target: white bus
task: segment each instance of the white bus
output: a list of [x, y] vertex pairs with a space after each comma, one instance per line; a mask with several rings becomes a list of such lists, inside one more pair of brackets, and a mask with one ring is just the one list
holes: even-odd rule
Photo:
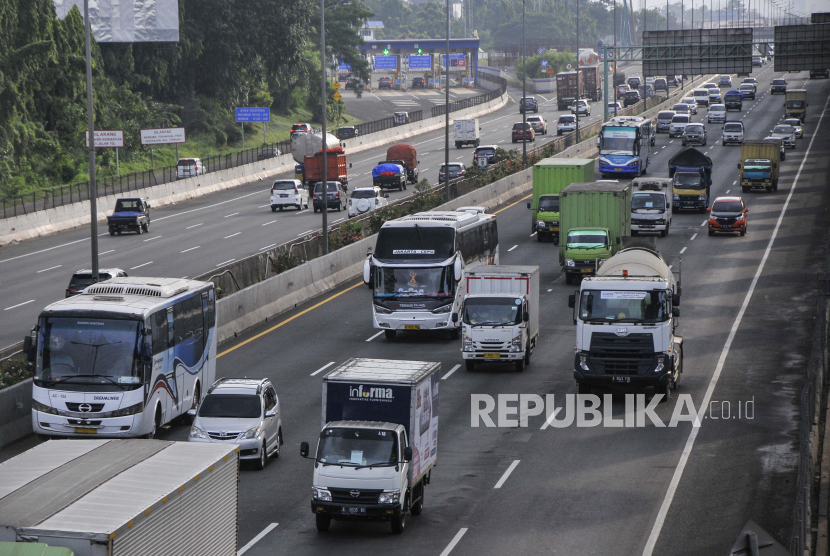
[[456, 210], [419, 213], [384, 223], [378, 235], [375, 251], [364, 264], [364, 280], [373, 290], [373, 319], [374, 327], [385, 331], [386, 338], [395, 338], [398, 330], [449, 330], [455, 340], [459, 336], [460, 323], [453, 322], [452, 315], [459, 312], [463, 296], [458, 284], [463, 277], [465, 268], [481, 264], [499, 264], [497, 221], [495, 215], [485, 214], [482, 207], [464, 207]]
[[215, 296], [212, 283], [170, 278], [118, 277], [89, 286], [80, 294], [49, 305], [41, 312], [37, 324], [24, 341], [24, 348], [34, 369], [32, 425], [35, 433], [48, 436], [153, 437], [161, 426], [197, 406], [201, 396], [214, 381], [216, 352]]

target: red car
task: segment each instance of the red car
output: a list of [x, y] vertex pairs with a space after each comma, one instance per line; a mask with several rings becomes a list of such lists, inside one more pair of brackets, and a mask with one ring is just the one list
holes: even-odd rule
[[748, 209], [745, 205], [741, 197], [719, 197], [714, 200], [712, 207], [707, 209], [710, 213], [708, 225], [708, 230], [709, 236], [713, 236], [717, 232], [738, 232], [740, 236], [744, 236], [747, 230], [747, 217]]
[[514, 124], [512, 131], [512, 142], [516, 143], [519, 141], [529, 141], [534, 142], [536, 134], [535, 131], [530, 123], [525, 123], [519, 122]]

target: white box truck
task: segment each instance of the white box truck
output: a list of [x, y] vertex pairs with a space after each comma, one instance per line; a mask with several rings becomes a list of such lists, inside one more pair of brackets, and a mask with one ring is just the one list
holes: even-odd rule
[[465, 145], [473, 145], [477, 148], [480, 144], [480, 131], [479, 119], [455, 119], [453, 124], [455, 148], [459, 149]]
[[660, 237], [664, 237], [668, 234], [672, 221], [672, 201], [671, 195], [672, 178], [637, 177], [632, 182], [633, 189], [631, 211], [631, 229], [632, 237], [644, 232], [654, 232], [659, 233]]
[[[352, 358], [325, 375], [322, 388], [322, 429], [315, 454], [308, 459], [315, 459], [311, 507], [319, 531], [327, 531], [332, 520], [390, 521], [393, 533], [403, 532], [407, 511], [419, 516], [423, 508], [424, 487], [429, 484], [431, 472], [437, 458], [438, 416], [438, 385], [440, 377], [440, 363], [432, 362]], [[309, 458], [309, 443], [301, 442], [301, 455]]]
[[467, 370], [473, 370], [476, 362], [504, 362], [513, 364], [519, 372], [530, 363], [530, 356], [538, 341], [539, 327], [539, 306], [540, 268], [536, 266], [478, 266], [467, 271], [464, 285], [465, 291], [462, 314], [452, 314], [453, 322], [462, 321], [462, 354]]
[[71, 549], [75, 556], [138, 556], [161, 555], [235, 556], [237, 551], [238, 481], [238, 446], [231, 444], [204, 444], [132, 439], [122, 440], [75, 439], [49, 441], [0, 464], [0, 542], [33, 542]]

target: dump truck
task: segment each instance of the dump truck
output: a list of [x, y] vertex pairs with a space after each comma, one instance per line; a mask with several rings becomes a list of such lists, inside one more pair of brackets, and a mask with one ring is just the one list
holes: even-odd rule
[[749, 192], [754, 188], [763, 188], [768, 192], [777, 191], [778, 186], [781, 149], [775, 143], [762, 141], [746, 141], [742, 144], [740, 161], [737, 166], [740, 171], [740, 182], [743, 193]]
[[535, 234], [539, 242], [551, 239], [555, 245], [559, 245], [560, 215], [560, 192], [571, 183], [593, 181], [595, 164], [594, 159], [558, 158], [547, 158], [536, 163], [533, 168], [533, 194], [532, 201], [528, 202], [527, 206], [531, 211], [531, 234]]
[[[345, 154], [331, 150], [327, 153], [326, 161], [327, 169], [326, 181], [339, 181], [343, 186], [345, 191], [348, 187], [348, 167]], [[303, 181], [306, 186], [313, 188], [315, 184], [322, 181], [322, 152], [311, 156], [306, 156], [304, 160], [303, 169]]]
[[373, 185], [382, 188], [396, 188], [400, 191], [405, 190], [408, 181], [406, 169], [403, 162], [399, 161], [386, 161], [378, 164], [373, 168], [372, 173]]
[[390, 147], [387, 151], [386, 158], [386, 162], [398, 163], [402, 165], [406, 168], [407, 178], [410, 183], [417, 183], [419, 176], [419, 172], [417, 156], [417, 152], [414, 146], [407, 144], [398, 144]]
[[602, 89], [603, 83], [598, 66], [593, 65], [591, 66], [582, 66], [579, 70], [583, 77], [583, 93], [585, 97], [595, 102], [602, 100]]
[[680, 151], [669, 160], [669, 177], [673, 179], [672, 189], [673, 193], [673, 210], [690, 209], [703, 213], [709, 205], [710, 189], [712, 182], [711, 176], [713, 167], [711, 158], [694, 148], [688, 147]]
[[806, 89], [795, 89], [786, 91], [785, 96], [785, 106], [786, 118], [798, 118], [803, 122], [806, 116], [806, 109], [808, 105], [806, 101]]
[[576, 282], [578, 277], [592, 275], [596, 270], [598, 261], [611, 257], [618, 251], [623, 237], [631, 237], [631, 184], [612, 180], [583, 183], [572, 183], [561, 191], [561, 206], [560, 233], [565, 239], [559, 244], [559, 261], [565, 274], [567, 285]]
[[583, 83], [583, 72], [571, 71], [569, 72], [562, 72], [556, 75], [557, 95], [557, 102], [558, 110], [568, 110], [575, 100], [582, 98], [584, 88]]

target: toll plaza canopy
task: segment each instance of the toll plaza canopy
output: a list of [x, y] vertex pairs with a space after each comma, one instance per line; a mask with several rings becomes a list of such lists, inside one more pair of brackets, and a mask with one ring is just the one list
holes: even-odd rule
[[[444, 58], [437, 56], [446, 55], [446, 39], [406, 39], [404, 40], [374, 40], [366, 41], [359, 46], [361, 53], [369, 58], [370, 64], [374, 60], [373, 71], [385, 71], [422, 72], [429, 71]], [[467, 72], [474, 77], [477, 73], [480, 42], [479, 38], [465, 38], [461, 39], [450, 39], [450, 72]]]

